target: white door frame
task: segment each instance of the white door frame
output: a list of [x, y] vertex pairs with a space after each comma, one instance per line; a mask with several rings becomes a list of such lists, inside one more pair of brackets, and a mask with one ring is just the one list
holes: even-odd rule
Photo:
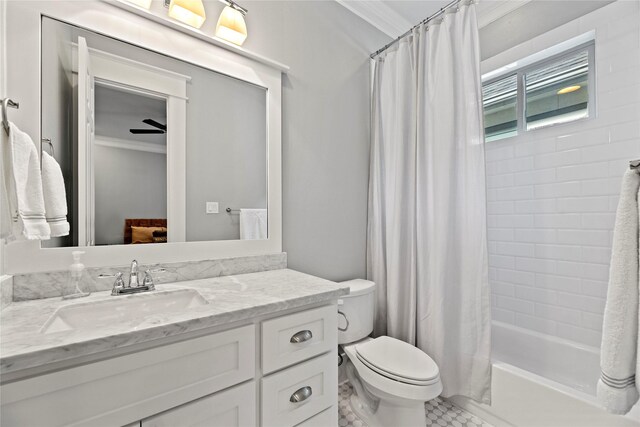
[[[89, 53], [93, 76], [95, 82], [161, 98], [166, 101], [167, 117], [167, 131], [166, 135], [167, 155], [167, 236], [169, 242], [186, 242], [186, 117], [187, 85], [191, 77], [89, 47]], [[94, 236], [95, 230], [94, 209], [87, 208], [86, 212], [82, 212], [83, 207], [94, 204], [94, 188], [88, 187], [86, 193], [79, 191], [79, 218], [87, 217], [87, 231], [82, 230], [83, 222], [79, 220], [79, 236]], [[88, 151], [87, 162], [88, 166], [84, 173], [79, 173], [80, 183], [85, 179], [89, 186], [92, 186], [94, 172], [93, 159]], [[90, 238], [88, 244], [83, 244], [86, 240], [79, 239], [79, 246], [91, 246], [96, 243]], [[74, 56], [80, 51], [74, 44]], [[80, 64], [74, 58], [73, 64]]]
[[78, 176], [83, 178], [78, 180], [78, 214], [77, 218], [78, 246], [93, 246], [95, 232], [94, 221], [94, 211], [95, 201], [94, 192], [93, 144], [95, 133], [95, 82], [91, 55], [85, 38], [79, 37], [74, 52], [76, 57], [72, 63], [77, 64], [78, 88], [77, 94], [78, 120]]

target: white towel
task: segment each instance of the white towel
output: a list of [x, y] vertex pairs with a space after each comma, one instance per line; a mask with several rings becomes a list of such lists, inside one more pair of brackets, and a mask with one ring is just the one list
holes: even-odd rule
[[17, 128], [14, 124], [10, 122], [10, 128], [8, 146], [6, 152], [4, 168], [5, 176], [5, 189], [8, 198], [9, 210], [12, 220], [11, 230], [3, 230], [3, 237], [10, 241], [22, 237], [30, 240], [43, 239], [50, 239], [50, 229], [45, 218], [45, 207], [43, 194], [41, 173], [37, 148], [29, 136]]
[[2, 129], [0, 127], [0, 148], [1, 152], [0, 159], [0, 165], [2, 169], [2, 187], [0, 190], [0, 238], [8, 238], [12, 233], [13, 223], [11, 210], [8, 196], [9, 191], [10, 175], [11, 170], [9, 162], [9, 141], [7, 133]]
[[240, 209], [240, 238], [243, 240], [256, 240], [267, 239], [267, 209]]
[[638, 400], [639, 396], [636, 384], [636, 374], [638, 362], [639, 276], [639, 217], [638, 194], [640, 186], [640, 176], [636, 171], [628, 170], [623, 177], [621, 192], [616, 214], [608, 290], [604, 316], [603, 333], [601, 348], [601, 376], [597, 385], [597, 395], [599, 400], [610, 413], [626, 414]]
[[70, 228], [67, 218], [67, 206], [65, 185], [63, 175], [60, 167], [58, 163], [52, 156], [45, 152], [42, 152], [42, 175], [43, 191], [45, 206], [46, 220], [49, 225], [52, 237], [68, 236]]

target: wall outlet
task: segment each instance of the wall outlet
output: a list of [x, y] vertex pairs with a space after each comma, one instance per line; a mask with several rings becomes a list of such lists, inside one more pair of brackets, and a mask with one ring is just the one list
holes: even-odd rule
[[219, 206], [218, 202], [206, 202], [206, 214], [215, 214], [219, 213]]

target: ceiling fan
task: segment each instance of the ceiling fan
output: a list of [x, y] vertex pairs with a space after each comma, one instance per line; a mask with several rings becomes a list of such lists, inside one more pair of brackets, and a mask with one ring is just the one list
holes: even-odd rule
[[165, 134], [167, 129], [166, 125], [164, 125], [152, 119], [143, 119], [142, 122], [151, 126], [155, 127], [157, 129], [130, 129], [131, 134]]

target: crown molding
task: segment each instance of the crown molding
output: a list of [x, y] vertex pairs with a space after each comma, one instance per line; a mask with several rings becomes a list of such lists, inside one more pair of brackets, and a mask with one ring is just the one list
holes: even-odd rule
[[96, 135], [95, 138], [95, 144], [100, 146], [123, 149], [146, 152], [161, 154], [167, 154], [167, 149], [166, 144], [152, 143], [133, 140], [129, 140], [107, 137]]
[[411, 23], [386, 4], [379, 0], [335, 0], [341, 5], [350, 11], [371, 24], [392, 38], [396, 38], [411, 28]]
[[478, 28], [483, 28], [532, 1], [533, 0], [480, 0], [476, 10], [477, 12]]
[[[395, 38], [403, 34], [411, 28], [412, 24], [387, 4], [379, 0], [336, 0], [336, 2], [391, 37]], [[482, 28], [486, 26], [532, 1], [533, 0], [479, 0], [477, 10], [478, 27]], [[428, 18], [425, 15], [423, 19]]]

